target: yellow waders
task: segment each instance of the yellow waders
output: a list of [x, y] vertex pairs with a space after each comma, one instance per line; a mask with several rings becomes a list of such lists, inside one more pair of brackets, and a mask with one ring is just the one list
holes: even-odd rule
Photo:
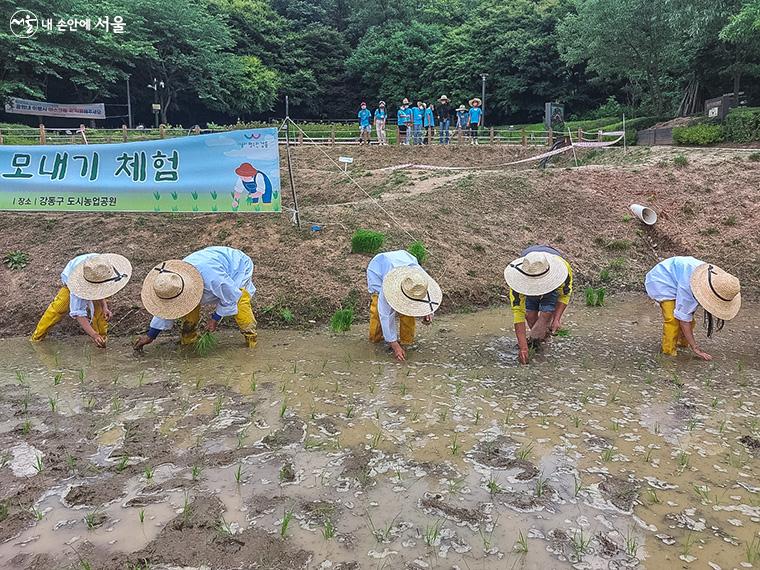
[[[675, 300], [666, 300], [659, 303], [662, 311], [663, 319], [662, 346], [662, 353], [668, 355], [673, 356], [677, 356], [677, 347], [688, 347], [688, 343], [685, 338], [681, 329], [679, 320], [675, 318], [674, 314], [675, 304]], [[696, 322], [692, 319], [691, 324], [692, 331]]]
[[[250, 294], [246, 290], [241, 289], [242, 295], [238, 302], [238, 312], [235, 316], [236, 323], [244, 337], [249, 348], [255, 348], [257, 341], [256, 320], [252, 310]], [[198, 329], [201, 313], [200, 305], [182, 319], [180, 345], [190, 345], [195, 343], [199, 336]]]
[[[70, 293], [68, 287], [63, 286], [50, 304], [41, 318], [31, 338], [32, 341], [41, 341], [46, 336], [50, 329], [69, 313]], [[92, 317], [91, 324], [95, 331], [105, 339], [108, 331], [108, 323], [105, 318], [100, 303], [94, 302], [94, 314]]]
[[[378, 294], [373, 294], [371, 302], [370, 311], [369, 340], [375, 344], [384, 340], [378, 310]], [[416, 327], [416, 318], [403, 315], [399, 315], [399, 343], [405, 345], [413, 344], [414, 340]]]

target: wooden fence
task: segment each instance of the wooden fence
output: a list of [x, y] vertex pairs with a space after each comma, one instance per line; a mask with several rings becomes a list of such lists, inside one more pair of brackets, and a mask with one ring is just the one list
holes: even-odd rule
[[[121, 129], [61, 128], [49, 128], [41, 125], [37, 127], [10, 127], [0, 128], [0, 144], [11, 145], [97, 144], [142, 141], [188, 136], [233, 130], [226, 127], [210, 129], [169, 127], [162, 125], [156, 129], [128, 129], [125, 125]], [[591, 132], [578, 129], [572, 132], [555, 133], [550, 130], [541, 131], [500, 127], [480, 128], [476, 138], [479, 144], [506, 144], [527, 146], [534, 145], [551, 146], [563, 137], [569, 137], [574, 141], [601, 141], [605, 135], [602, 131]], [[345, 125], [328, 124], [322, 125], [309, 123], [302, 126], [296, 123], [291, 129], [291, 143], [298, 145], [359, 145], [358, 127]], [[450, 129], [450, 144], [469, 144], [473, 141], [468, 132]], [[423, 139], [429, 144], [440, 144], [439, 129], [429, 128], [423, 130]], [[387, 136], [389, 144], [402, 144], [396, 125], [388, 125]], [[279, 144], [285, 144], [285, 130], [279, 129]], [[377, 144], [376, 133], [373, 132], [372, 144]], [[260, 126], [281, 126], [273, 124]]]

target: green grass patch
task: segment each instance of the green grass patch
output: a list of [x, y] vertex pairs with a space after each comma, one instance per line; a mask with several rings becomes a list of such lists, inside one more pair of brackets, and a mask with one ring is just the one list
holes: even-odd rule
[[383, 245], [385, 240], [385, 235], [382, 233], [369, 230], [357, 229], [353, 235], [351, 241], [351, 252], [355, 253], [374, 254], [378, 252]]
[[407, 251], [413, 255], [421, 266], [424, 263], [428, 256], [428, 252], [422, 241], [416, 240], [407, 248]]
[[673, 164], [677, 167], [682, 168], [688, 166], [689, 162], [687, 157], [685, 155], [679, 154], [680, 155], [676, 155], [673, 159]]
[[339, 309], [333, 314], [330, 323], [331, 329], [335, 332], [345, 332], [351, 329], [354, 318], [354, 309], [351, 307]]
[[756, 162], [760, 161], [760, 152], [754, 152], [748, 155], [748, 160], [751, 161]]
[[25, 252], [16, 250], [8, 253], [3, 257], [3, 262], [9, 269], [14, 270], [19, 270], [23, 269], [28, 265], [29, 261], [29, 255]]

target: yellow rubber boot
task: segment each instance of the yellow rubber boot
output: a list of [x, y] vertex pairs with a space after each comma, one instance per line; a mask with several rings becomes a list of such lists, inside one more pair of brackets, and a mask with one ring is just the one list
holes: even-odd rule
[[681, 333], [679, 321], [674, 317], [675, 301], [673, 300], [660, 301], [660, 305], [663, 317], [662, 346], [662, 353], [668, 355], [673, 356], [677, 356], [677, 346]]
[[64, 286], [59, 291], [54, 299], [49, 305], [38, 323], [36, 328], [31, 338], [32, 341], [42, 341], [51, 328], [69, 313], [69, 307], [70, 295], [68, 287]]
[[197, 307], [182, 319], [181, 328], [180, 344], [183, 346], [192, 345], [197, 341], [199, 336], [198, 327], [200, 320], [201, 308], [199, 304]]
[[246, 341], [248, 348], [255, 348], [257, 343], [257, 323], [252, 310], [251, 299], [249, 292], [245, 290], [241, 290], [242, 294], [237, 306], [238, 310], [237, 314], [235, 318], [237, 324]]

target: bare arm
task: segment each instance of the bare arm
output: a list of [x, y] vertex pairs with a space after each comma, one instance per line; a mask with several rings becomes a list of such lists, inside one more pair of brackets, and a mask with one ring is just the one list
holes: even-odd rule
[[563, 314], [567, 308], [567, 304], [561, 302], [557, 302], [553, 316], [551, 327], [551, 333], [554, 334], [561, 328], [561, 321]]
[[527, 339], [527, 331], [525, 322], [519, 322], [514, 325], [515, 332], [517, 339], [519, 351], [518, 356], [519, 362], [522, 364], [528, 364], [529, 360], [529, 351]]
[[106, 342], [104, 338], [99, 334], [95, 330], [87, 317], [75, 317], [80, 326], [84, 331], [93, 341], [98, 347], [103, 348], [106, 346]]
[[679, 325], [683, 335], [693, 352], [700, 358], [706, 361], [712, 361], [712, 356], [707, 353], [702, 351], [698, 346], [694, 337], [690, 322], [683, 321], [679, 320]]

